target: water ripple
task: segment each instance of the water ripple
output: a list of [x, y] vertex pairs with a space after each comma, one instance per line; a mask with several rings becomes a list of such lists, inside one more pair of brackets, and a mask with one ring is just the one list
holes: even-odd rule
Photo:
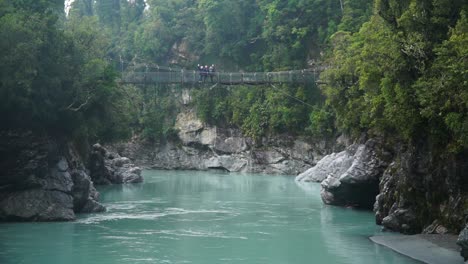
[[[80, 219], [76, 222], [84, 224], [94, 224], [106, 221], [112, 221], [128, 219], [147, 220], [155, 220], [162, 217], [181, 215], [196, 214], [222, 214], [230, 216], [236, 216], [237, 214], [230, 211], [224, 210], [189, 210], [181, 208], [166, 208], [164, 212], [142, 211], [135, 213], [135, 210], [127, 205], [123, 206], [112, 207], [107, 214], [97, 214], [91, 215], [86, 218]], [[216, 219], [210, 218], [210, 222]], [[115, 210], [118, 212], [111, 212]]]

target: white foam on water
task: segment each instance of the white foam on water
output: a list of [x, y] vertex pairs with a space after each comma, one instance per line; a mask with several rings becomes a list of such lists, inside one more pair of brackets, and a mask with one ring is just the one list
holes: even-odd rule
[[164, 236], [159, 236], [162, 238], [167, 238], [167, 236], [184, 237], [196, 237], [213, 238], [234, 239], [238, 239], [247, 240], [248, 238], [244, 236], [228, 235], [222, 232], [204, 231], [200, 231], [188, 229], [182, 229], [180, 230], [145, 230], [141, 232], [128, 232], [129, 235], [148, 235], [152, 236], [155, 235], [166, 235]]
[[111, 212], [115, 210], [134, 211], [135, 207], [130, 204], [124, 204], [121, 204], [110, 206], [108, 212], [100, 214], [89, 215], [89, 217], [77, 220], [77, 223], [86, 224], [94, 224], [107, 221], [112, 221], [132, 219], [137, 220], [155, 220], [162, 217], [173, 216], [177, 215], [198, 214], [224, 214], [232, 216], [236, 216], [232, 212], [224, 210], [188, 210], [181, 208], [167, 208], [164, 212], [154, 211], [142, 211], [139, 213]]

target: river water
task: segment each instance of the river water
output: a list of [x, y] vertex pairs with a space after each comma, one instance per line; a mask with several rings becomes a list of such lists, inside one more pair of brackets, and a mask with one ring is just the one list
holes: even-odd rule
[[292, 177], [243, 174], [231, 174], [211, 172], [144, 171], [145, 184], [107, 186], [99, 189], [102, 201], [108, 209], [107, 213], [81, 215], [76, 222], [64, 223], [17, 223], [0, 225], [0, 264], [32, 263], [37, 264], [95, 263], [103, 264], [135, 263], [195, 263], [199, 264], [238, 263], [292, 264], [296, 263], [337, 264], [345, 263], [366, 264], [395, 264], [418, 263], [386, 248], [373, 244], [367, 237], [376, 234], [382, 234], [379, 227], [375, 226], [373, 213], [323, 205], [320, 199], [320, 184], [298, 185]]

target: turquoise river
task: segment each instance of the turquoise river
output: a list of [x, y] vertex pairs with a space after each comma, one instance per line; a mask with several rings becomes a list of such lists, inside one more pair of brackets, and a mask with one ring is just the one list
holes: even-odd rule
[[320, 199], [320, 184], [298, 185], [293, 177], [244, 174], [230, 174], [217, 172], [157, 171], [144, 171], [145, 182], [141, 184], [100, 187], [101, 200], [108, 209], [106, 213], [80, 215], [76, 222], [56, 223], [16, 223], [0, 224], [0, 264], [56, 264], [79, 263], [117, 264], [122, 263], [136, 264], [143, 263], [186, 263], [209, 264], [216, 263], [315, 264], [397, 264], [418, 263], [387, 248], [373, 244], [367, 237], [377, 234], [383, 234], [375, 224], [373, 213], [323, 205]]

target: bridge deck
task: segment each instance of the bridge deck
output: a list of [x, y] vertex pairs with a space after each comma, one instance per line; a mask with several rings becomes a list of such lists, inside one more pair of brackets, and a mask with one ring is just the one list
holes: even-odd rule
[[155, 84], [159, 83], [163, 84], [180, 83], [187, 84], [192, 83], [218, 83], [228, 85], [236, 85], [240, 84], [259, 85], [273, 83], [312, 83], [318, 81], [318, 71], [310, 71], [306, 70], [296, 71], [272, 72], [257, 72], [241, 73], [237, 72], [233, 73], [227, 72], [216, 72], [211, 75], [209, 73], [206, 77], [200, 74], [196, 71], [183, 71], [157, 72], [135, 72], [122, 74], [121, 83], [128, 84]]

